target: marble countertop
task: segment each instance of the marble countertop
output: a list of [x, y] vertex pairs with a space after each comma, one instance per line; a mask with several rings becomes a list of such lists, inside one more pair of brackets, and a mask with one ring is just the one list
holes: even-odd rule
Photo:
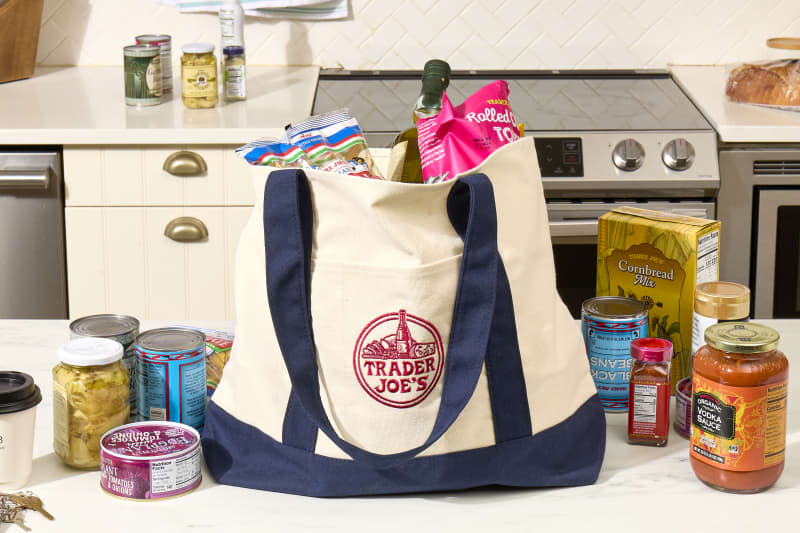
[[[109, 531], [120, 533], [199, 531], [234, 531], [238, 532], [339, 530], [364, 531], [473, 531], [483, 533], [494, 530], [557, 532], [640, 531], [652, 532], [697, 531], [784, 531], [798, 519], [797, 504], [800, 499], [800, 326], [800, 321], [776, 320], [762, 321], [782, 333], [781, 347], [790, 359], [786, 468], [776, 485], [765, 493], [747, 496], [727, 494], [708, 488], [695, 478], [688, 461], [688, 441], [671, 430], [668, 446], [661, 449], [626, 444], [626, 415], [608, 415], [607, 447], [604, 464], [596, 484], [584, 487], [528, 490], [492, 488], [456, 492], [368, 498], [316, 499], [217, 485], [205, 469], [202, 483], [195, 491], [175, 499], [142, 503], [122, 500], [107, 495], [99, 488], [99, 472], [74, 470], [63, 465], [52, 451], [52, 400], [50, 371], [56, 360], [56, 347], [68, 339], [68, 321], [0, 320], [0, 367], [28, 372], [40, 384], [44, 397], [37, 412], [33, 472], [28, 488], [40, 496], [57, 521], [50, 522], [30, 511], [25, 519], [35, 533]], [[230, 330], [231, 322], [199, 322], [194, 325]], [[0, 525], [0, 533], [21, 531], [14, 525]], [[143, 322], [142, 330], [162, 326], [163, 322]]]
[[267, 136], [281, 137], [287, 123], [305, 118], [310, 114], [318, 73], [318, 67], [250, 67], [247, 72], [248, 99], [241, 102], [226, 103], [221, 100], [214, 109], [188, 109], [183, 105], [180, 95], [180, 68], [176, 69], [173, 85], [177, 93], [160, 105], [138, 108], [126, 105], [124, 99], [124, 75], [121, 67], [84, 67], [38, 68], [31, 79], [0, 84], [0, 144], [236, 144]]
[[725, 86], [728, 75], [728, 66], [672, 66], [671, 71], [678, 84], [683, 88], [716, 130], [722, 142], [739, 143], [800, 142], [800, 112], [796, 112], [734, 102], [729, 101], [725, 94]]

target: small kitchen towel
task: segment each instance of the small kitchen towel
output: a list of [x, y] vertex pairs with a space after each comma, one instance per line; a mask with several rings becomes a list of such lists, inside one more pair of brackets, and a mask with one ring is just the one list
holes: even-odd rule
[[[349, 14], [349, 7], [348, 0], [239, 0], [246, 15], [265, 18], [311, 20], [330, 20], [346, 18]], [[223, 0], [160, 0], [160, 3], [175, 6], [182, 12], [216, 12], [223, 3]]]
[[556, 291], [554, 265], [541, 180], [532, 139], [526, 138], [499, 149], [468, 175], [445, 183], [422, 186], [293, 169], [277, 170], [255, 181], [261, 196], [241, 237], [236, 260], [237, 336], [224, 378], [209, 404], [203, 436], [204, 455], [212, 474], [221, 483], [304, 495], [335, 496], [450, 490], [493, 484], [524, 487], [577, 485], [595, 482], [605, 449], [605, 418], [590, 374], [581, 333]]

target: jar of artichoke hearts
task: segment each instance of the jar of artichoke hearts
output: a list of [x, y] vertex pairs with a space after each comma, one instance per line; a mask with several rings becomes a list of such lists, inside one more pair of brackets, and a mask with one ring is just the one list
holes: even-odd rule
[[187, 108], [213, 108], [218, 100], [217, 73], [217, 62], [214, 53], [214, 45], [206, 43], [190, 43], [182, 47], [181, 67], [182, 89], [182, 100]]
[[69, 341], [58, 349], [59, 362], [53, 369], [54, 451], [67, 465], [78, 468], [91, 469], [98, 468], [100, 463], [100, 439], [104, 433], [127, 422], [129, 415], [129, 373], [122, 364], [123, 348], [119, 342], [103, 338], [80, 338]]

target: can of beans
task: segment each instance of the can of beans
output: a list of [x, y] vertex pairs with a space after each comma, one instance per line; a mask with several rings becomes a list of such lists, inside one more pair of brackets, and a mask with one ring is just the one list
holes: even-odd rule
[[630, 355], [630, 344], [634, 339], [648, 337], [648, 313], [646, 304], [634, 299], [615, 296], [603, 296], [585, 300], [582, 306], [582, 327], [591, 373], [596, 385], [601, 402], [606, 412], [626, 412], [628, 408], [630, 375], [633, 361]]
[[172, 79], [171, 36], [164, 34], [148, 34], [136, 36], [136, 44], [147, 44], [159, 47], [162, 76], [162, 90], [163, 94], [169, 94], [173, 92]]
[[160, 50], [158, 46], [142, 44], [126, 46], [123, 50], [124, 59], [125, 93], [126, 104], [133, 106], [150, 106], [160, 104], [162, 95], [162, 76]]
[[130, 390], [129, 402], [130, 408], [130, 420], [134, 422], [137, 418], [137, 389], [136, 368], [134, 348], [134, 341], [139, 332], [139, 321], [132, 316], [113, 314], [100, 314], [83, 317], [70, 322], [70, 330], [71, 338], [90, 337], [108, 338], [117, 341], [123, 346], [124, 352], [122, 363], [128, 371], [130, 378], [129, 382]]
[[201, 466], [200, 435], [196, 430], [186, 425], [170, 422], [137, 422], [115, 428], [105, 433], [100, 439], [100, 484], [103, 490], [115, 496], [135, 500], [154, 500], [178, 496], [186, 493], [200, 485], [202, 476]]
[[187, 328], [169, 327], [146, 331], [137, 336], [135, 346], [137, 369], [139, 419], [149, 421], [170, 421], [182, 423], [200, 430], [204, 427], [206, 387], [205, 335], [199, 331]]

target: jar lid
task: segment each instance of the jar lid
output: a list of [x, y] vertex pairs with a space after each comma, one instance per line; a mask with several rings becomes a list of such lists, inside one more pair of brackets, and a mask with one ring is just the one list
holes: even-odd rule
[[715, 348], [727, 352], [746, 354], [768, 352], [777, 348], [780, 336], [778, 332], [767, 326], [752, 322], [728, 322], [712, 325], [705, 330], [705, 342]]
[[694, 310], [702, 315], [723, 320], [733, 320], [746, 318], [750, 312], [750, 289], [742, 284], [723, 281], [712, 281], [698, 285], [695, 292]]
[[664, 339], [652, 337], [634, 339], [631, 343], [630, 348], [630, 355], [635, 359], [647, 362], [661, 362], [670, 361], [673, 356], [673, 344], [669, 341]]
[[185, 53], [197, 54], [201, 54], [212, 53], [215, 48], [213, 44], [207, 43], [190, 43], [183, 45], [182, 50]]
[[34, 382], [33, 378], [29, 375], [25, 373], [14, 371], [0, 371], [0, 414], [6, 414], [13, 413], [25, 410], [35, 406], [42, 401], [42, 396], [39, 388]]
[[231, 56], [239, 56], [244, 54], [244, 46], [232, 45], [234, 46], [227, 46], [223, 48], [224, 55]]
[[120, 360], [123, 355], [123, 346], [118, 342], [111, 339], [95, 337], [85, 337], [72, 340], [59, 347], [58, 352], [59, 361], [74, 366], [96, 366], [109, 364]]

